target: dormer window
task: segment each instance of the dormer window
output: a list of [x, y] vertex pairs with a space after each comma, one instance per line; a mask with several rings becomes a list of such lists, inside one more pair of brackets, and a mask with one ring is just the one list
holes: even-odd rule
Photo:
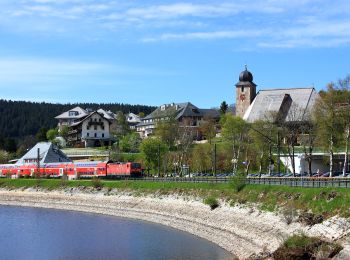
[[77, 116], [78, 114], [78, 112], [76, 111], [69, 111], [69, 116]]

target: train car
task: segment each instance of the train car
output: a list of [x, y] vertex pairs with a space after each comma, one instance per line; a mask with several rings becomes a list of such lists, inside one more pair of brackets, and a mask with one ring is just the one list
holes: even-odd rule
[[70, 176], [74, 176], [76, 172], [75, 169], [76, 167], [74, 163], [49, 163], [42, 165], [42, 170], [39, 171], [42, 172], [42, 176], [43, 175], [56, 178], [58, 177], [62, 177], [64, 175]]
[[[109, 161], [90, 161], [88, 162], [64, 163], [51, 163], [41, 164], [39, 170], [39, 175], [42, 177], [62, 177], [63, 175], [67, 175], [69, 179], [101, 177], [140, 177], [142, 173], [141, 163], [130, 162], [124, 163], [118, 162], [114, 163]], [[25, 164], [21, 165], [11, 164], [4, 164], [0, 166], [0, 177], [7, 177], [11, 176], [16, 177], [25, 176], [29, 176], [33, 177], [38, 171], [38, 164]]]
[[0, 176], [2, 177], [6, 177], [14, 175], [18, 173], [18, 166], [10, 164], [1, 164], [0, 167]]
[[107, 162], [97, 161], [92, 161], [90, 162], [78, 162], [74, 163], [75, 167], [76, 175], [77, 176], [84, 178], [99, 177], [105, 177], [106, 175], [107, 166]]
[[118, 163], [108, 163], [107, 166], [107, 177], [140, 177], [142, 173], [141, 164], [139, 163], [130, 162], [124, 163], [116, 162]]

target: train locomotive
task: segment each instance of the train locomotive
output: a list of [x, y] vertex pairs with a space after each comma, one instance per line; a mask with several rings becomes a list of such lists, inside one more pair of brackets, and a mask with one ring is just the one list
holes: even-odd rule
[[29, 176], [33, 176], [38, 173], [40, 177], [50, 177], [57, 178], [66, 175], [69, 179], [86, 178], [99, 177], [104, 178], [133, 177], [141, 177], [142, 173], [141, 163], [132, 162], [125, 162], [99, 161], [88, 161], [86, 162], [76, 162], [48, 163], [37, 165], [39, 164], [24, 164], [20, 165], [14, 164], [4, 164], [0, 165], [0, 177], [11, 177], [15, 178]]

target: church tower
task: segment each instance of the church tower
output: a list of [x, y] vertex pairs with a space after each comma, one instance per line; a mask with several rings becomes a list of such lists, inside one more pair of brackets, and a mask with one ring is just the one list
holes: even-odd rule
[[250, 105], [253, 101], [256, 95], [256, 86], [257, 86], [253, 81], [253, 77], [252, 73], [247, 70], [247, 66], [245, 66], [245, 70], [240, 73], [239, 77], [239, 81], [236, 85], [236, 116], [243, 118], [244, 115], [246, 111]]

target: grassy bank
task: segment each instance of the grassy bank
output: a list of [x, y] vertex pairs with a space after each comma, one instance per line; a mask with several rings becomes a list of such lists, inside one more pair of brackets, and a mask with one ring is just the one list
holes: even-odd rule
[[94, 181], [88, 180], [66, 181], [50, 179], [43, 179], [39, 180], [31, 179], [0, 179], [0, 187], [14, 188], [31, 187], [42, 187], [50, 190], [71, 187], [92, 187], [99, 188], [103, 187], [111, 189], [116, 189], [130, 191], [134, 191], [140, 194], [145, 193], [170, 194], [177, 193], [175, 194], [187, 195], [205, 198], [210, 197], [219, 198], [228, 202], [232, 205], [236, 203], [244, 204], [257, 203], [262, 210], [273, 211], [282, 206], [292, 212], [301, 211], [311, 211], [316, 215], [321, 215], [324, 219], [338, 214], [345, 217], [350, 217], [350, 189], [338, 188], [307, 188], [280, 186], [254, 185], [246, 185], [243, 189], [238, 192], [234, 189], [232, 184], [196, 183], [153, 182], [137, 181]]

